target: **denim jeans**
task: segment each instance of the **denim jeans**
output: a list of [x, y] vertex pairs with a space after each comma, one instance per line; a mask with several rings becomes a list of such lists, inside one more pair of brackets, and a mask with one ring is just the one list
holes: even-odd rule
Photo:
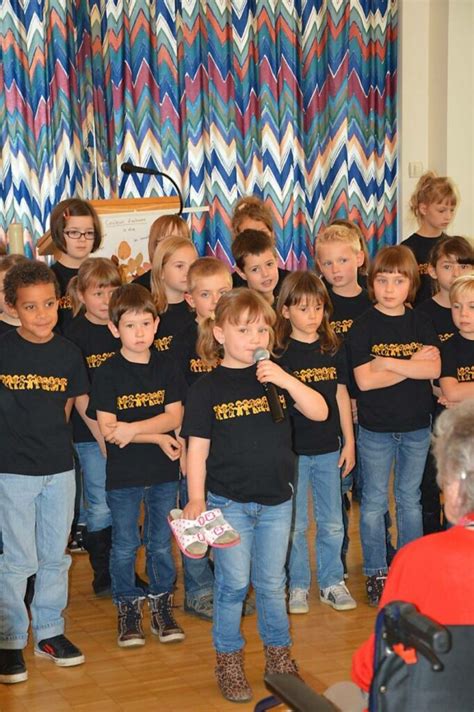
[[[213, 593], [214, 577], [207, 555], [200, 559], [192, 559], [186, 556], [182, 555], [182, 560], [185, 596], [189, 599], [198, 599]], [[180, 506], [183, 510], [188, 501], [187, 482], [187, 478], [183, 477], [180, 481], [179, 486], [179, 500]]]
[[391, 469], [394, 463], [394, 489], [398, 535], [397, 548], [423, 535], [420, 496], [420, 486], [430, 442], [431, 431], [430, 427], [408, 432], [374, 432], [359, 426], [358, 448], [362, 469], [362, 498], [360, 512], [360, 527], [364, 564], [364, 573], [369, 576], [376, 574], [378, 570], [387, 570], [384, 516], [388, 508], [388, 494]]
[[101, 531], [111, 525], [111, 514], [107, 504], [105, 487], [106, 481], [106, 458], [102, 455], [98, 443], [94, 441], [75, 443], [74, 446], [79, 460], [82, 473], [83, 493], [86, 504], [85, 521], [89, 532]]
[[35, 642], [64, 633], [64, 621], [62, 613], [67, 604], [68, 584], [68, 570], [72, 559], [65, 552], [74, 512], [75, 482], [74, 469], [66, 472], [44, 476], [33, 476], [13, 474], [0, 474], [0, 520], [2, 524], [4, 552], [0, 559], [0, 649], [23, 649], [27, 644], [29, 619], [24, 599], [28, 577], [36, 573], [35, 592], [31, 608], [32, 629]]
[[287, 556], [292, 512], [292, 499], [273, 507], [255, 503], [240, 503], [208, 492], [208, 507], [221, 509], [226, 520], [240, 535], [239, 545], [226, 548], [214, 548], [215, 582], [214, 597], [213, 640], [216, 651], [224, 653], [238, 651], [245, 645], [240, 629], [243, 604], [251, 580], [256, 595], [257, 617], [260, 637], [266, 646], [288, 646], [290, 642], [289, 626], [285, 595], [286, 579], [285, 564]]
[[290, 551], [288, 566], [289, 589], [300, 588], [309, 590], [311, 578], [310, 562], [307, 537], [308, 521], [308, 502], [310, 488], [312, 496], [314, 518], [317, 524], [317, 531], [315, 539], [318, 584], [321, 589], [338, 583], [343, 580], [343, 566], [341, 558], [341, 551], [344, 534], [342, 511], [341, 480], [340, 470], [338, 466], [339, 451], [311, 456], [299, 456], [297, 481], [294, 508], [294, 516], [290, 540]]
[[176, 573], [171, 544], [171, 531], [167, 519], [170, 510], [176, 507], [178, 490], [178, 480], [146, 487], [134, 487], [111, 490], [107, 492], [107, 501], [112, 517], [112, 546], [110, 560], [110, 571], [112, 583], [112, 594], [114, 603], [133, 600], [143, 595], [143, 590], [135, 585], [135, 563], [137, 551], [141, 544], [138, 522], [142, 501], [144, 505], [145, 517], [143, 531], [143, 540], [146, 550], [146, 569], [149, 580], [149, 594], [156, 595], [172, 591], [175, 583]]

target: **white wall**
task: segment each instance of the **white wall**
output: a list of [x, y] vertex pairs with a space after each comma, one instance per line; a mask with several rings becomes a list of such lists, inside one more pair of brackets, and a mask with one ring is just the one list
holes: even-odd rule
[[421, 162], [425, 171], [431, 169], [442, 175], [449, 175], [459, 188], [461, 203], [449, 232], [474, 237], [474, 186], [473, 177], [474, 155], [474, 0], [399, 0], [399, 81], [398, 85], [399, 107], [399, 239], [403, 239], [416, 229], [416, 222], [409, 216], [408, 203], [417, 181], [417, 177], [409, 178], [409, 162]]

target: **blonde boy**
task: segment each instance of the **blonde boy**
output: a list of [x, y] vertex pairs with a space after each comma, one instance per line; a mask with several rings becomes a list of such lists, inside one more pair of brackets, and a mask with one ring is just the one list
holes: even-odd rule
[[449, 407], [458, 402], [474, 398], [474, 274], [458, 277], [453, 284], [449, 292], [453, 322], [459, 331], [454, 334], [450, 339], [442, 344], [441, 358], [442, 364], [440, 383], [442, 393], [441, 404]]

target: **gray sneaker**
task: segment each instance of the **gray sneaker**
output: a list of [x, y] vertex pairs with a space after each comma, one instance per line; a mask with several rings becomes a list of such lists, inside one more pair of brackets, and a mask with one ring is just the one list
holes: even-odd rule
[[356, 608], [357, 604], [351, 595], [343, 580], [341, 582], [320, 590], [320, 598], [321, 602], [328, 604], [336, 610], [342, 611]]
[[213, 594], [209, 593], [202, 596], [186, 596], [184, 603], [184, 611], [201, 619], [212, 622], [213, 618]]
[[289, 598], [288, 609], [290, 614], [306, 614], [309, 612], [308, 595], [308, 590], [300, 588], [296, 588], [289, 591]]

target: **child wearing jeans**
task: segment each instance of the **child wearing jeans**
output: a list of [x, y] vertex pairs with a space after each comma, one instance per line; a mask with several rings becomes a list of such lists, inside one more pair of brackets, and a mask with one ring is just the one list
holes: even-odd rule
[[96, 418], [107, 447], [106, 479], [107, 501], [112, 516], [112, 545], [110, 561], [113, 600], [118, 609], [118, 644], [121, 648], [145, 645], [142, 623], [144, 592], [135, 582], [135, 558], [140, 544], [139, 519], [142, 502], [145, 510], [145, 519], [143, 528], [149, 586], [148, 600], [151, 613], [151, 630], [163, 643], [184, 640], [184, 633], [172, 615], [173, 591], [176, 573], [171, 547], [171, 532], [167, 520], [168, 512], [177, 505], [179, 445], [171, 433], [180, 426], [185, 385], [181, 375], [170, 357], [151, 348], [158, 324], [156, 309], [150, 294], [142, 285], [128, 284], [117, 288], [111, 296], [109, 304], [109, 329], [121, 343], [120, 350], [98, 369], [92, 384], [88, 415]]
[[285, 280], [278, 298], [276, 336], [280, 364], [294, 376], [324, 397], [329, 408], [329, 418], [321, 423], [309, 420], [296, 410], [293, 416], [293, 448], [298, 456], [298, 473], [296, 487], [295, 506], [288, 566], [289, 613], [301, 614], [309, 612], [308, 598], [311, 576], [307, 537], [309, 492], [311, 491], [313, 510], [317, 528], [315, 547], [320, 601], [340, 611], [355, 609], [356, 604], [345, 584], [343, 564], [340, 556], [344, 533], [342, 509], [341, 480], [351, 472], [355, 461], [355, 447], [350, 399], [347, 387], [347, 371], [344, 354], [339, 350], [340, 342], [330, 326], [331, 304], [324, 285], [314, 272], [292, 272]]
[[240, 534], [240, 544], [227, 548], [214, 549], [215, 575], [213, 637], [217, 655], [216, 678], [223, 697], [235, 702], [247, 701], [253, 696], [243, 668], [243, 639], [240, 628], [243, 604], [251, 580], [255, 590], [259, 631], [265, 647], [266, 671], [296, 674], [296, 667], [290, 656], [290, 634], [285, 599], [286, 574], [285, 570], [292, 514], [292, 499], [295, 464], [292, 449], [289, 416], [278, 422], [273, 421], [263, 383], [278, 388], [277, 396], [284, 414], [293, 404], [309, 419], [326, 419], [328, 411], [324, 398], [267, 358], [255, 365], [255, 350], [271, 349], [273, 338], [274, 311], [263, 296], [251, 290], [243, 288], [233, 290], [222, 296], [216, 306], [215, 316], [201, 322], [198, 351], [203, 359], [211, 365], [221, 358], [220, 365], [197, 381], [189, 390], [182, 432], [188, 439], [188, 480], [189, 502], [184, 511], [184, 518], [195, 519], [208, 508], [220, 508], [227, 522]]
[[368, 282], [369, 293], [375, 305], [359, 318], [352, 327], [349, 337], [351, 356], [356, 381], [359, 388], [358, 401], [359, 428], [358, 451], [362, 467], [361, 535], [366, 583], [369, 605], [378, 605], [388, 569], [384, 533], [384, 516], [388, 508], [388, 490], [391, 470], [393, 464], [398, 537], [398, 548], [422, 535], [422, 519], [420, 497], [420, 486], [430, 442], [432, 406], [431, 379], [437, 378], [441, 370], [437, 336], [432, 325], [424, 315], [406, 306], [415, 299], [419, 279], [416, 261], [411, 251], [405, 246], [385, 247], [378, 252], [369, 271]]
[[72, 444], [68, 419], [74, 398], [88, 392], [89, 384], [80, 352], [76, 346], [52, 332], [58, 320], [59, 287], [53, 273], [43, 262], [25, 261], [14, 265], [7, 273], [4, 284], [5, 299], [13, 314], [20, 319], [20, 327], [0, 337], [0, 515], [4, 550], [0, 560], [0, 682], [17, 683], [28, 679], [22, 651], [27, 644], [29, 619], [24, 600], [28, 578], [36, 573], [35, 593], [30, 609], [36, 655], [47, 657], [60, 666], [74, 666], [84, 662], [84, 655], [64, 635], [63, 609], [67, 606], [69, 557], [65, 552], [74, 510], [75, 484]]

